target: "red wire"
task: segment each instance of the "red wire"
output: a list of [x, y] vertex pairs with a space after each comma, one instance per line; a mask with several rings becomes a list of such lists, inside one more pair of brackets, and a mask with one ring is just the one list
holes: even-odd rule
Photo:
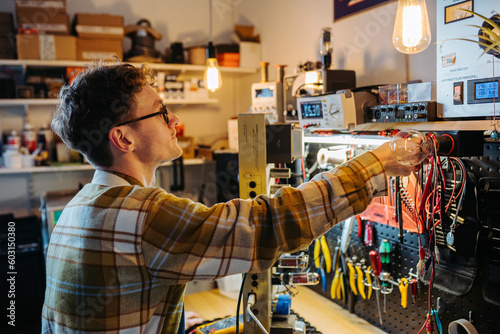
[[305, 169], [304, 164], [304, 159], [302, 156], [301, 160], [301, 164], [303, 175], [303, 179], [305, 183], [307, 180]]

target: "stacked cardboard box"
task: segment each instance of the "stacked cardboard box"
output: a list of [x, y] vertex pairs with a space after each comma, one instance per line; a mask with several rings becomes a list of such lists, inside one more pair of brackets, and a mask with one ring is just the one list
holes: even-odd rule
[[15, 0], [18, 26], [22, 30], [27, 30], [36, 29], [39, 34], [46, 34], [69, 35], [69, 22], [68, 15], [66, 12], [66, 0]]
[[124, 34], [123, 21], [123, 17], [118, 15], [100, 14], [91, 14], [79, 13], [75, 15], [74, 26], [74, 31], [78, 37], [77, 42], [77, 59], [82, 60], [93, 60], [98, 59], [111, 60], [117, 57], [121, 60], [123, 55], [122, 46], [122, 42]]
[[17, 37], [18, 57], [20, 59], [66, 60], [72, 60], [76, 59], [76, 38], [73, 36], [69, 36], [69, 19], [66, 10], [66, 0], [15, 0], [19, 33]]
[[15, 37], [13, 19], [13, 15], [10, 13], [0, 12], [0, 59], [16, 59], [15, 46]]

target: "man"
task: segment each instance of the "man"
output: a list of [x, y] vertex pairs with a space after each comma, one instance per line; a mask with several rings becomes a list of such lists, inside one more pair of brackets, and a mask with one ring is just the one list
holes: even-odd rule
[[80, 74], [74, 82], [60, 91], [61, 103], [52, 123], [53, 128], [67, 145], [81, 152], [96, 169], [92, 183], [86, 185], [65, 208], [52, 234], [47, 256], [47, 287], [42, 316], [43, 333], [100, 332], [105, 333], [176, 333], [182, 318], [185, 283], [194, 280], [211, 280], [235, 273], [263, 271], [271, 267], [282, 253], [303, 249], [337, 223], [363, 211], [374, 196], [383, 194], [387, 191], [386, 176], [391, 175], [408, 175], [413, 168], [399, 165], [394, 159], [387, 144], [364, 154], [329, 172], [317, 175], [313, 180], [298, 187], [281, 189], [273, 198], [261, 195], [253, 200], [238, 199], [208, 207], [187, 199], [178, 198], [154, 186], [154, 174], [158, 165], [181, 156], [182, 150], [177, 144], [175, 125], [180, 121], [177, 116], [167, 112], [159, 96], [150, 85], [151, 77], [146, 69], [121, 64], [110, 66], [97, 65]]

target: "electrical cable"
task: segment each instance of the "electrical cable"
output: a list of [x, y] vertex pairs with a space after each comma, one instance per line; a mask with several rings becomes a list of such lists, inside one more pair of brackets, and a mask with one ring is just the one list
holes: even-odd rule
[[246, 274], [245, 272], [242, 276], [242, 281], [238, 297], [236, 315], [236, 334], [239, 334], [239, 314], [241, 303], [244, 285], [246, 278]]
[[303, 182], [306, 182], [307, 180], [307, 179], [304, 163], [304, 159], [302, 156], [301, 161], [301, 165], [303, 176]]
[[254, 314], [251, 309], [251, 307], [254, 303], [254, 299], [252, 303], [252, 298], [255, 299], [255, 295], [251, 294], [250, 294], [248, 299], [247, 306], [247, 314], [253, 319], [264, 334], [269, 334], [269, 333], [264, 327], [257, 317]]
[[431, 313], [434, 317], [438, 331], [439, 334], [443, 334], [442, 324], [441, 323], [437, 310], [431, 310]]
[[209, 41], [212, 41], [212, 0], [209, 0]]

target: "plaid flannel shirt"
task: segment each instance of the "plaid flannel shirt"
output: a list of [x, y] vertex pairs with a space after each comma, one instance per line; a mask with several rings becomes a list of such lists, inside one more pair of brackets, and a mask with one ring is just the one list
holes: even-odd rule
[[42, 317], [42, 333], [176, 333], [179, 326], [186, 283], [193, 280], [212, 280], [235, 273], [263, 271], [271, 267], [282, 253], [303, 249], [337, 223], [363, 211], [374, 196], [385, 194], [387, 189], [386, 179], [382, 164], [372, 153], [368, 152], [328, 172], [322, 173], [297, 188], [283, 188], [272, 197], [259, 196], [253, 200], [236, 199], [210, 207], [172, 195], [157, 187], [144, 187], [134, 178], [96, 170], [92, 183], [88, 184], [68, 203], [52, 233], [47, 255], [47, 285]]

